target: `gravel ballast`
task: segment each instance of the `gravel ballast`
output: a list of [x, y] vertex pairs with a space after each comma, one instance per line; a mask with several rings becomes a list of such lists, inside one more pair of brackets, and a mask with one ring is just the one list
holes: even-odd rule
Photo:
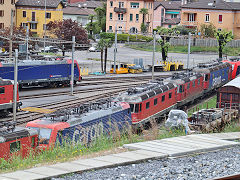
[[114, 179], [123, 180], [154, 180], [158, 179], [177, 180], [195, 180], [208, 179], [240, 173], [240, 146], [228, 149], [196, 155], [194, 155], [176, 158], [168, 158], [156, 160], [149, 160], [145, 162], [137, 164], [133, 164], [124, 166], [118, 166], [113, 168], [109, 168], [75, 174], [61, 178], [52, 178], [52, 180], [72, 180], [76, 179], [89, 180], [116, 180]]

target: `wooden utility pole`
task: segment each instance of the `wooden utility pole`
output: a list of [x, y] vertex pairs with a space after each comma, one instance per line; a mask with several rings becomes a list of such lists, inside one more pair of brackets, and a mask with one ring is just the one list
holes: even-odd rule
[[12, 43], [13, 29], [13, 11], [11, 8], [11, 20], [10, 29], [10, 33], [9, 48], [9, 57], [12, 58], [12, 48], [13, 44]]

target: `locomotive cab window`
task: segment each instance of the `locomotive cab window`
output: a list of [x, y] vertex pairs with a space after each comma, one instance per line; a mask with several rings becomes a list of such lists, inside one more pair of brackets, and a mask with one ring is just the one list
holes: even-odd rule
[[192, 87], [195, 87], [195, 79], [192, 83]]
[[131, 113], [132, 112], [134, 111], [134, 104], [130, 104]]
[[149, 109], [150, 105], [150, 102], [147, 102], [146, 105], [146, 109]]
[[5, 92], [5, 88], [4, 87], [0, 87], [0, 94], [4, 94]]
[[139, 104], [135, 104], [135, 113], [138, 113], [139, 111]]
[[172, 97], [172, 93], [169, 93], [169, 99], [173, 98]]
[[157, 97], [155, 100], [154, 98], [154, 105], [157, 105], [158, 101]]
[[198, 79], [198, 85], [200, 85], [200, 79]]
[[184, 87], [185, 86], [181, 85], [179, 86], [178, 87], [178, 92], [180, 93], [184, 92]]
[[10, 152], [13, 153], [19, 151], [21, 147], [20, 141], [16, 141], [11, 143], [10, 144]]
[[142, 103], [140, 103], [140, 110], [139, 110], [141, 113], [142, 109]]
[[187, 89], [190, 89], [190, 83], [187, 84]]
[[206, 73], [204, 81], [208, 81], [209, 77], [208, 73], [207, 75]]

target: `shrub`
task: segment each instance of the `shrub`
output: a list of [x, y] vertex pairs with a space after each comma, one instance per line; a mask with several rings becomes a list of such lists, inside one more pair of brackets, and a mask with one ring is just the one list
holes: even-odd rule
[[[138, 35], [121, 34], [117, 34], [117, 40], [120, 41], [124, 41], [124, 42], [128, 41], [128, 37], [129, 37], [129, 41], [132, 42], [139, 42], [144, 41], [149, 42], [153, 40], [153, 38], [148, 36]], [[115, 33], [110, 33], [102, 32], [101, 34], [100, 32], [100, 37], [106, 39], [106, 38], [110, 38], [113, 42], [115, 39]]]

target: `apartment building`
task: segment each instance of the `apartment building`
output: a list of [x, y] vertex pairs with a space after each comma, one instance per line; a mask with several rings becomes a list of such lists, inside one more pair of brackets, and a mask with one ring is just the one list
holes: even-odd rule
[[223, 29], [231, 30], [233, 32], [235, 39], [240, 37], [240, 3], [236, 2], [227, 2], [220, 0], [204, 0], [206, 1], [202, 1], [186, 4], [182, 6], [181, 17], [181, 22], [180, 24], [189, 28], [195, 28], [197, 32], [202, 24], [207, 24], [211, 23], [215, 26], [217, 30], [221, 31]]
[[7, 27], [10, 27], [11, 21], [11, 9], [13, 12], [13, 23], [15, 23], [15, 0], [0, 0], [0, 29], [3, 29]]
[[180, 16], [181, 8], [181, 2], [179, 1], [164, 1], [160, 2], [154, 2], [154, 13], [153, 24], [153, 28], [157, 28], [157, 26], [163, 26], [161, 27], [171, 28], [179, 24], [181, 15]]
[[[17, 27], [21, 26], [24, 27], [28, 26], [32, 33], [35, 34], [40, 37], [43, 37], [45, 33], [46, 24], [47, 24], [52, 21], [58, 21], [63, 19], [63, 5], [61, 0], [46, 0], [46, 7], [45, 4], [45, 0], [18, 0], [15, 5], [16, 7], [16, 25]], [[46, 15], [45, 12], [45, 6], [46, 8]], [[48, 36], [47, 33], [46, 36]]]
[[118, 33], [124, 32], [125, 33], [137, 33], [141, 32], [141, 25], [143, 21], [143, 14], [139, 13], [142, 8], [147, 8], [149, 13], [145, 15], [145, 24], [146, 24], [148, 28], [147, 27], [148, 32], [152, 32], [153, 26], [152, 21], [153, 23], [153, 17], [154, 1], [152, 0], [107, 0], [107, 4], [106, 23], [106, 30], [109, 32], [114, 32], [116, 28]]

